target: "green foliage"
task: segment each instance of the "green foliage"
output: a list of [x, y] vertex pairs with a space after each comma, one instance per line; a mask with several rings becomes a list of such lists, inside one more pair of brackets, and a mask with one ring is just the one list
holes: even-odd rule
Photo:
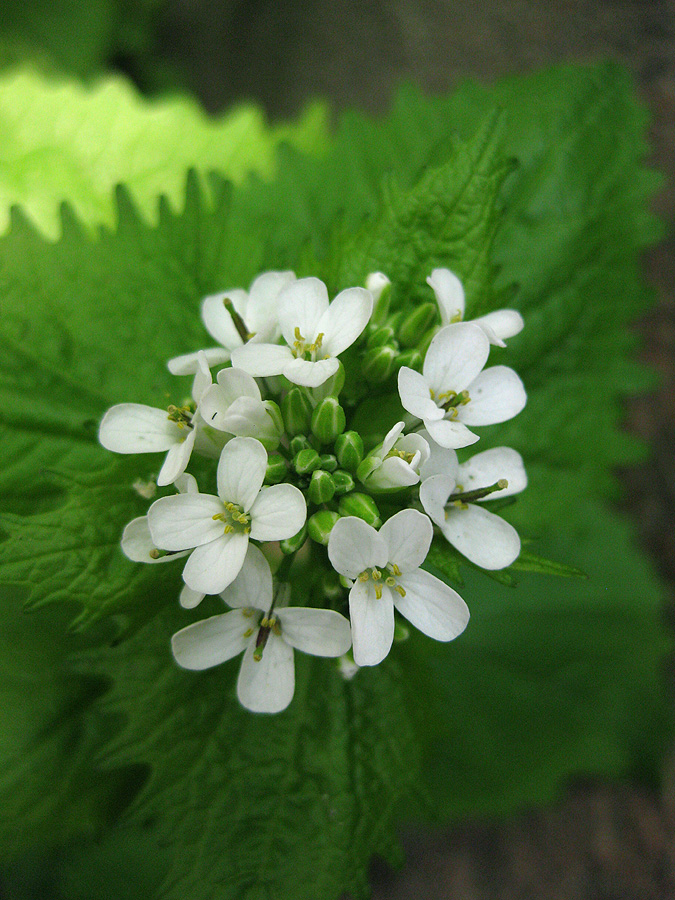
[[[644, 121], [624, 74], [613, 66], [546, 73], [488, 88], [467, 86], [448, 100], [426, 100], [413, 90], [403, 91], [391, 115], [378, 124], [350, 114], [321, 161], [284, 150], [277, 180], [229, 190], [214, 178], [208, 199], [199, 176], [192, 176], [181, 213], [164, 202], [157, 227], [140, 217], [126, 191], [118, 192], [119, 227], [94, 241], [66, 213], [63, 238], [51, 245], [18, 216], [0, 244], [0, 426], [6, 462], [0, 474], [7, 539], [0, 546], [0, 578], [29, 588], [33, 605], [75, 599], [82, 625], [116, 612], [128, 626], [111, 648], [97, 632], [64, 693], [56, 680], [51, 709], [36, 707], [21, 740], [48, 774], [62, 765], [66, 734], [72, 765], [92, 766], [93, 746], [106, 775], [103, 799], [92, 777], [64, 777], [55, 804], [39, 805], [42, 773], [10, 764], [0, 786], [8, 820], [26, 820], [23, 845], [52, 835], [59, 811], [84, 807], [94, 831], [139, 788], [127, 824], [110, 832], [101, 854], [124, 854], [133, 834], [165, 862], [156, 876], [137, 860], [150, 896], [199, 900], [364, 896], [368, 860], [374, 852], [393, 857], [395, 806], [419, 794], [443, 821], [468, 813], [495, 814], [554, 797], [567, 777], [579, 772], [655, 774], [670, 724], [660, 671], [670, 645], [659, 618], [660, 589], [623, 524], [600, 505], [612, 485], [607, 466], [634, 460], [642, 450], [618, 430], [618, 398], [648, 383], [629, 355], [635, 345], [626, 324], [649, 300], [639, 276], [637, 252], [661, 232], [644, 208], [656, 180], [642, 169]], [[481, 449], [495, 440], [515, 446], [524, 454], [531, 487], [501, 513], [537, 541], [520, 566], [552, 569], [547, 557], [587, 571], [589, 580], [547, 579], [523, 571], [515, 592], [459, 566], [443, 544], [434, 544], [428, 567], [452, 581], [461, 577], [473, 617], [466, 634], [448, 647], [411, 634], [384, 664], [344, 682], [332, 664], [297, 655], [298, 688], [289, 710], [274, 718], [244, 713], [233, 698], [236, 661], [202, 674], [185, 673], [173, 665], [168, 637], [187, 620], [175, 601], [180, 575], [173, 565], [131, 566], [115, 548], [123, 525], [146, 509], [132, 485], [157, 471], [156, 456], [113, 464], [96, 442], [96, 425], [106, 406], [129, 400], [163, 406], [190, 388], [167, 374], [165, 359], [207, 344], [198, 314], [200, 298], [210, 291], [248, 283], [259, 270], [280, 267], [326, 276], [334, 293], [377, 267], [397, 278], [394, 308], [432, 299], [423, 279], [438, 264], [454, 266], [466, 281], [470, 316], [507, 303], [523, 309], [527, 329], [493, 358], [520, 370], [531, 398], [524, 413], [497, 431], [482, 430]], [[399, 417], [399, 402], [383, 393], [346, 408], [346, 428], [360, 431], [369, 450]], [[61, 887], [67, 898], [110, 896], [87, 867], [87, 843], [71, 853]], [[57, 642], [51, 650], [56, 665], [66, 652]], [[166, 164], [174, 175], [189, 160]], [[204, 615], [218, 607], [205, 600]]]

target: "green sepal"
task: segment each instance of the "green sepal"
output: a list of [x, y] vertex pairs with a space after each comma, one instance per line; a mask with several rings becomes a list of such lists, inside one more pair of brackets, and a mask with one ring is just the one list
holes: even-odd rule
[[358, 432], [351, 430], [339, 435], [335, 442], [335, 453], [340, 466], [350, 472], [355, 472], [363, 458], [364, 452], [364, 447], [362, 439]]
[[277, 484], [285, 480], [288, 470], [286, 461], [279, 453], [272, 453], [268, 457], [265, 479], [266, 484]]
[[373, 456], [373, 454], [369, 454], [361, 463], [358, 467], [356, 472], [356, 476], [361, 482], [365, 484], [369, 476], [373, 471], [381, 466], [382, 460], [378, 457]]
[[289, 445], [291, 456], [294, 457], [302, 450], [307, 449], [314, 449], [305, 435], [298, 435], [292, 438]]
[[423, 355], [418, 349], [414, 348], [415, 349], [409, 349], [399, 354], [396, 360], [396, 368], [400, 369], [403, 365], [416, 371], [421, 371], [423, 362]]
[[336, 397], [330, 396], [323, 399], [315, 408], [311, 418], [311, 429], [314, 436], [323, 444], [333, 443], [344, 430], [346, 422], [345, 412]]
[[338, 508], [341, 516], [354, 516], [363, 520], [373, 527], [378, 528], [382, 523], [378, 508], [373, 499], [369, 495], [358, 492], [352, 492], [341, 498]]
[[397, 351], [392, 345], [386, 345], [375, 347], [365, 352], [362, 362], [362, 372], [367, 381], [373, 384], [381, 384], [385, 382], [395, 370], [395, 363], [397, 356]]
[[304, 544], [307, 538], [307, 524], [306, 522], [296, 534], [289, 538], [280, 541], [279, 546], [282, 553], [289, 555], [298, 551]]
[[330, 533], [332, 529], [340, 517], [339, 513], [329, 510], [322, 510], [313, 514], [309, 519], [307, 523], [307, 529], [309, 537], [314, 541], [324, 546], [328, 544]]
[[370, 349], [385, 345], [391, 343], [395, 336], [395, 330], [391, 325], [387, 324], [374, 330], [369, 336], [366, 343], [367, 348]]
[[335, 455], [331, 454], [321, 454], [320, 458], [321, 462], [321, 468], [325, 470], [330, 473], [333, 473], [337, 468], [338, 463]]
[[314, 406], [327, 397], [338, 397], [343, 388], [345, 381], [345, 370], [341, 360], [339, 366], [336, 372], [322, 384], [315, 388], [310, 389], [310, 395]]
[[308, 448], [300, 451], [293, 459], [293, 466], [296, 472], [300, 475], [308, 475], [321, 467], [321, 461], [319, 455], [313, 448]]
[[405, 318], [398, 331], [398, 338], [401, 344], [407, 348], [415, 348], [424, 337], [426, 332], [435, 322], [438, 316], [438, 308], [436, 304], [431, 302], [421, 304], [417, 307]]
[[275, 435], [271, 437], [267, 436], [262, 436], [258, 438], [268, 452], [275, 450], [279, 445], [281, 436], [284, 432], [284, 423], [279, 405], [275, 401], [269, 400], [264, 400], [263, 404], [274, 425], [275, 431]]
[[308, 495], [310, 500], [317, 505], [328, 503], [334, 496], [336, 487], [332, 477], [329, 473], [321, 469], [317, 469], [312, 474], [311, 480], [308, 489]]
[[298, 387], [293, 387], [284, 397], [281, 402], [281, 410], [286, 432], [292, 436], [304, 434], [309, 430], [312, 413], [312, 404], [304, 391]]
[[343, 469], [338, 469], [331, 474], [335, 485], [335, 493], [338, 495], [342, 495], [353, 490], [355, 486], [355, 481], [350, 473]]

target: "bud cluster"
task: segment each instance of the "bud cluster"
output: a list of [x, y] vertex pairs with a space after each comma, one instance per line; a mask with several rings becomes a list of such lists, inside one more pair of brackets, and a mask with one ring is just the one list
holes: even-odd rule
[[[518, 313], [505, 309], [465, 323], [462, 282], [448, 269], [436, 269], [427, 280], [434, 298], [413, 306], [394, 296], [395, 286], [380, 272], [367, 277], [366, 287], [347, 288], [330, 303], [325, 285], [316, 278], [297, 279], [292, 272], [266, 272], [255, 279], [248, 293], [238, 288], [205, 298], [202, 319], [217, 345], [172, 359], [167, 363], [172, 374], [194, 376], [190, 400], [161, 409], [133, 403], [115, 405], [102, 419], [99, 436], [104, 448], [120, 453], [167, 452], [156, 483], [173, 489], [125, 527], [121, 548], [132, 561], [158, 564], [184, 559], [181, 605], [194, 609], [207, 594], [218, 594], [231, 611], [194, 622], [173, 636], [172, 649], [179, 665], [202, 670], [244, 652], [237, 690], [241, 704], [254, 711], [279, 712], [293, 699], [293, 650], [337, 658], [351, 652], [349, 667], [378, 664], [407, 629], [396, 620], [395, 612], [434, 640], [449, 641], [465, 628], [470, 614], [462, 598], [450, 587], [421, 568], [435, 531], [475, 564], [491, 570], [509, 566], [521, 550], [514, 528], [485, 507], [484, 502], [520, 492], [528, 481], [518, 452], [497, 446], [459, 462], [456, 451], [479, 441], [472, 428], [507, 420], [522, 410], [527, 397], [517, 373], [502, 365], [484, 368], [491, 347], [518, 333], [524, 325]], [[378, 397], [391, 409], [390, 394], [399, 399], [400, 417], [381, 430], [377, 415], [368, 436], [354, 428], [356, 409]], [[297, 559], [315, 567], [313, 607], [293, 606], [293, 567]], [[193, 453], [213, 460], [217, 493], [203, 493], [187, 470]]]

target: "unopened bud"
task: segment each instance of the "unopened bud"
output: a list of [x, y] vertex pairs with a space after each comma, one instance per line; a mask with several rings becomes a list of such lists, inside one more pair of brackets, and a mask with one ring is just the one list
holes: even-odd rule
[[395, 361], [397, 357], [397, 351], [392, 345], [384, 345], [366, 351], [363, 357], [362, 366], [362, 372], [367, 381], [373, 384], [383, 384], [391, 375], [395, 369]]
[[307, 524], [305, 524], [296, 534], [289, 538], [280, 541], [279, 546], [282, 552], [287, 555], [294, 553], [302, 547], [307, 538]]
[[338, 509], [342, 516], [354, 516], [363, 520], [368, 524], [376, 528], [382, 524], [379, 514], [379, 511], [373, 499], [369, 495], [357, 492], [351, 492], [341, 498]]
[[404, 347], [411, 348], [416, 347], [425, 335], [426, 331], [435, 323], [438, 313], [436, 304], [431, 302], [427, 302], [416, 307], [403, 321], [398, 331], [398, 337], [400, 342]]
[[398, 369], [403, 366], [419, 371], [422, 369], [423, 357], [418, 349], [409, 349], [399, 354], [396, 360], [396, 368]]
[[309, 537], [316, 542], [325, 546], [328, 542], [331, 530], [340, 517], [338, 513], [330, 510], [321, 510], [310, 517], [307, 523], [307, 528]]
[[374, 306], [372, 320], [377, 323], [381, 323], [385, 321], [389, 308], [391, 296], [391, 283], [388, 277], [379, 271], [368, 275], [366, 279], [366, 288], [372, 293], [374, 301]]
[[273, 453], [268, 456], [267, 469], [266, 467], [265, 482], [268, 484], [276, 484], [281, 482], [285, 479], [288, 470], [285, 459], [279, 453]]
[[319, 455], [312, 447], [301, 450], [293, 459], [293, 466], [296, 472], [300, 475], [304, 475], [309, 474], [320, 468], [321, 463]]
[[380, 327], [373, 331], [368, 338], [366, 345], [368, 349], [385, 345], [392, 342], [395, 337], [395, 333], [394, 328], [387, 324]]
[[338, 436], [335, 442], [335, 452], [338, 461], [341, 467], [351, 472], [355, 472], [364, 455], [364, 449], [363, 440], [357, 431], [348, 431]]
[[338, 465], [336, 457], [332, 454], [323, 454], [320, 456], [321, 462], [321, 468], [325, 470], [330, 473], [334, 472]]
[[336, 495], [342, 495], [353, 490], [355, 486], [354, 480], [350, 473], [342, 469], [337, 469], [332, 475], [333, 481], [335, 485], [335, 491]]
[[315, 407], [311, 420], [311, 430], [315, 437], [323, 444], [333, 443], [344, 430], [346, 422], [345, 412], [336, 397], [326, 397]]
[[301, 450], [311, 448], [311, 445], [305, 435], [299, 435], [291, 439], [290, 444], [290, 448], [291, 456], [296, 456]]
[[309, 430], [312, 413], [312, 406], [306, 394], [299, 387], [293, 387], [284, 397], [281, 404], [281, 409], [286, 431], [291, 435], [305, 434]]
[[324, 470], [318, 469], [313, 472], [308, 489], [308, 495], [310, 500], [317, 505], [328, 503], [333, 497], [335, 493], [335, 484], [331, 475]]

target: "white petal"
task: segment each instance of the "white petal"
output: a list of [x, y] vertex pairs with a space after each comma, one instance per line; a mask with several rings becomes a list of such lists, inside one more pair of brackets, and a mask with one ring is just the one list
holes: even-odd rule
[[225, 415], [220, 418], [218, 427], [234, 435], [246, 437], [253, 437], [261, 441], [271, 439], [278, 434], [275, 429], [274, 424], [263, 402], [249, 397], [242, 397], [232, 403]]
[[217, 374], [217, 382], [221, 389], [225, 401], [230, 404], [240, 397], [245, 396], [250, 397], [254, 399], [261, 400], [261, 395], [260, 390], [254, 378], [243, 370], [235, 367], [223, 369]]
[[243, 706], [253, 712], [270, 713], [281, 712], [289, 705], [293, 697], [295, 685], [293, 649], [272, 632], [269, 636], [261, 659], [257, 662], [253, 656], [255, 649], [255, 641], [250, 641], [243, 658], [237, 684], [238, 699]]
[[232, 302], [234, 307], [240, 314], [245, 307], [246, 301], [246, 293], [240, 289], [235, 289], [206, 297], [202, 304], [202, 318], [206, 328], [214, 339], [231, 351], [242, 344], [242, 340], [237, 331], [231, 316], [224, 303], [225, 298], [229, 298]]
[[222, 450], [217, 471], [218, 495], [226, 502], [232, 502], [240, 506], [247, 513], [262, 487], [267, 465], [267, 453], [261, 443], [255, 439], [238, 437], [229, 442]]
[[243, 617], [241, 611], [237, 610], [195, 622], [173, 635], [171, 642], [173, 654], [178, 664], [184, 668], [192, 670], [203, 670], [222, 663], [242, 652], [249, 642], [243, 635], [251, 623]]
[[261, 551], [255, 546], [249, 543], [243, 565], [239, 573], [232, 583], [220, 594], [222, 598], [229, 606], [243, 608], [252, 607], [265, 612], [269, 610], [273, 597], [273, 580], [269, 564]]
[[434, 291], [441, 315], [442, 324], [446, 325], [452, 322], [463, 319], [465, 308], [465, 296], [462, 284], [458, 277], [447, 268], [439, 268], [432, 271], [431, 276], [427, 278], [427, 282]]
[[381, 585], [382, 596], [377, 598], [373, 581], [364, 582], [356, 581], [350, 591], [349, 600], [354, 660], [358, 666], [377, 665], [387, 656], [393, 643], [394, 627], [394, 607], [390, 589], [385, 585]]
[[180, 376], [192, 374], [196, 374], [199, 368], [199, 356], [201, 352], [206, 355], [207, 363], [210, 368], [226, 362], [230, 359], [230, 350], [219, 347], [217, 348], [207, 348], [203, 350], [186, 354], [170, 359], [167, 364], [169, 371], [174, 375]]
[[99, 441], [105, 448], [114, 452], [128, 454], [166, 451], [183, 438], [183, 432], [176, 423], [169, 419], [167, 411], [135, 403], [125, 403], [114, 406], [105, 413], [99, 431]]
[[420, 488], [420, 501], [425, 511], [435, 523], [441, 527], [446, 524], [445, 506], [447, 501], [455, 486], [455, 479], [446, 475], [434, 475], [424, 480]]
[[152, 538], [156, 546], [171, 551], [192, 548], [213, 540], [223, 533], [224, 526], [222, 522], [214, 520], [213, 516], [223, 512], [223, 503], [212, 495], [197, 493], [195, 494], [182, 494], [161, 498], [152, 504], [148, 512], [148, 521]]
[[423, 364], [423, 375], [428, 384], [438, 394], [452, 390], [458, 393], [467, 388], [483, 368], [488, 357], [490, 345], [486, 335], [480, 327], [470, 323], [459, 323], [445, 326], [432, 339]]
[[416, 510], [410, 509], [404, 509], [393, 516], [384, 523], [379, 531], [380, 536], [386, 541], [388, 552], [387, 560], [397, 565], [404, 573], [417, 569], [425, 559], [429, 549], [433, 535], [433, 527], [429, 517]]
[[428, 420], [441, 419], [444, 413], [432, 399], [429, 384], [421, 374], [410, 368], [403, 366], [399, 369], [398, 380], [398, 389], [402, 405], [410, 413], [420, 419]]
[[179, 493], [198, 493], [199, 490], [197, 482], [194, 476], [188, 473], [184, 473], [174, 481], [174, 486]]
[[434, 441], [442, 447], [450, 449], [457, 449], [468, 446], [478, 441], [479, 437], [469, 430], [462, 422], [456, 420], [443, 419], [439, 421], [434, 421], [426, 418], [424, 422], [426, 429]]
[[373, 297], [369, 290], [358, 287], [354, 287], [342, 291], [332, 302], [321, 318], [317, 326], [317, 332], [324, 334], [321, 352], [327, 355], [336, 357], [355, 342], [366, 326], [372, 313], [373, 305]]
[[470, 403], [458, 408], [458, 419], [470, 426], [488, 425], [503, 422], [515, 416], [524, 408], [527, 398], [523, 383], [515, 371], [505, 366], [494, 366], [482, 372], [469, 386]]
[[263, 342], [273, 342], [278, 336], [280, 332], [278, 324], [278, 296], [283, 289], [295, 280], [296, 276], [292, 271], [271, 271], [260, 274], [253, 282], [250, 288], [246, 310], [246, 324], [250, 331], [254, 333], [256, 340]]
[[404, 617], [420, 631], [437, 641], [450, 641], [463, 632], [469, 620], [469, 609], [459, 594], [439, 579], [421, 569], [397, 579], [406, 593], [403, 598], [396, 591], [392, 592], [395, 606]]
[[205, 595], [204, 593], [192, 590], [188, 585], [184, 584], [179, 596], [179, 603], [184, 608], [191, 609], [197, 607], [203, 599]]
[[354, 579], [367, 568], [385, 566], [388, 561], [387, 544], [373, 527], [357, 517], [345, 517], [339, 519], [331, 531], [327, 549], [330, 562], [337, 572], [349, 578]]
[[294, 359], [290, 347], [273, 344], [251, 342], [234, 350], [232, 354], [232, 365], [252, 375], [264, 377], [282, 374], [285, 366]]
[[398, 457], [391, 457], [384, 460], [381, 465], [370, 474], [364, 482], [371, 490], [382, 491], [394, 490], [412, 486], [419, 482], [420, 476], [406, 461]]
[[187, 433], [185, 440], [172, 446], [169, 450], [166, 457], [157, 479], [157, 485], [162, 486], [167, 485], [172, 483], [183, 474], [188, 463], [195, 443], [196, 433], [196, 429], [192, 428]]
[[124, 530], [121, 541], [121, 548], [124, 554], [131, 560], [135, 562], [151, 563], [166, 563], [185, 556], [189, 553], [189, 549], [181, 552], [167, 555], [160, 555], [157, 559], [150, 554], [157, 549], [152, 539], [149, 528], [147, 516], [143, 516], [134, 519], [128, 523]]
[[391, 284], [390, 280], [387, 276], [380, 272], [375, 272], [369, 274], [366, 278], [366, 289], [370, 291], [373, 296], [374, 303], [378, 301], [385, 287]]
[[[507, 309], [495, 311], [471, 321], [485, 329], [491, 342], [499, 346], [505, 346], [505, 340], [518, 334], [524, 327], [524, 321], [520, 313], [515, 310]], [[495, 341], [489, 336], [494, 335]]]
[[336, 373], [339, 367], [339, 361], [334, 357], [313, 362], [309, 360], [297, 359], [292, 359], [284, 366], [283, 373], [288, 380], [295, 384], [313, 388], [318, 387]]
[[428, 458], [420, 466], [420, 476], [424, 480], [434, 475], [441, 474], [455, 478], [458, 470], [458, 460], [456, 452], [453, 449], [442, 447], [436, 442], [426, 430], [422, 430], [418, 434], [428, 440], [429, 452]]
[[382, 449], [376, 453], [383, 459], [384, 459], [396, 442], [404, 430], [404, 422], [401, 421], [392, 427], [385, 437], [380, 448]]
[[183, 578], [186, 584], [194, 590], [206, 594], [216, 594], [222, 592], [239, 574], [245, 558], [248, 545], [248, 534], [235, 532], [222, 535], [209, 543], [201, 545], [194, 550], [188, 560], [183, 571]]
[[282, 637], [284, 641], [294, 648], [312, 655], [327, 657], [334, 657], [344, 655], [351, 645], [351, 632], [349, 620], [333, 610], [290, 607], [276, 611], [277, 616], [281, 625]]
[[500, 517], [475, 504], [470, 504], [464, 509], [450, 507], [446, 512], [446, 519], [441, 528], [446, 539], [473, 563], [485, 569], [492, 570], [501, 569], [513, 563], [520, 553], [520, 540], [515, 528]]
[[275, 540], [282, 540], [293, 536], [301, 529], [305, 522], [307, 513], [306, 502], [302, 492], [295, 486], [288, 484], [279, 484], [262, 489], [250, 509], [251, 523], [251, 538], [262, 541]]
[[463, 492], [486, 487], [494, 484], [504, 477], [509, 482], [506, 489], [494, 492], [484, 499], [488, 500], [516, 494], [524, 490], [527, 485], [527, 477], [521, 455], [512, 448], [504, 447], [496, 447], [474, 455], [459, 467], [457, 479], [462, 486]]
[[328, 294], [325, 284], [317, 278], [311, 277], [297, 280], [285, 288], [279, 296], [279, 322], [283, 336], [288, 345], [292, 347], [296, 338], [295, 329], [297, 328], [302, 338], [310, 344], [316, 335], [318, 322], [328, 307]]
[[207, 357], [205, 351], [202, 350], [198, 352], [198, 368], [195, 374], [192, 389], [192, 397], [195, 403], [199, 405], [201, 399], [205, 392], [212, 383], [212, 378]]

